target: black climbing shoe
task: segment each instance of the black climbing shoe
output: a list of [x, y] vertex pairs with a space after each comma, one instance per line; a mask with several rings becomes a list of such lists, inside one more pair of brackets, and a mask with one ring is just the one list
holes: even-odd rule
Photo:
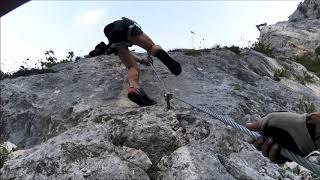
[[128, 90], [128, 98], [135, 103], [142, 107], [147, 106], [151, 106], [157, 104], [157, 102], [153, 100], [148, 96], [147, 95], [142, 88], [138, 88], [130, 87]]
[[155, 57], [156, 57], [169, 69], [171, 73], [177, 76], [178, 75], [182, 72], [182, 69], [180, 63], [179, 63], [170, 57], [165, 51], [161, 49], [162, 50], [160, 50], [155, 53]]

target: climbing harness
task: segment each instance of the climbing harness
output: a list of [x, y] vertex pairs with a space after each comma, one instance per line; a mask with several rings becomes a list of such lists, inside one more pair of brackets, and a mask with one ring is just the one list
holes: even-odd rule
[[[250, 136], [255, 139], [257, 139], [262, 136], [258, 133], [251, 131], [247, 128], [235, 122], [233, 119], [219, 115], [204, 107], [199, 107], [179, 97], [173, 96], [173, 94], [169, 93], [164, 81], [160, 78], [154, 66], [153, 67], [153, 62], [152, 58], [149, 53], [148, 56], [148, 61], [150, 62], [151, 66], [159, 81], [162, 82], [163, 87], [165, 91], [165, 97], [167, 105], [167, 109], [171, 109], [170, 102], [171, 99], [175, 99], [188, 105], [214, 118], [215, 119], [217, 119], [225, 124], [230, 126]], [[289, 159], [308, 169], [318, 176], [320, 176], [320, 165], [318, 165], [303, 157], [292, 152], [287, 149], [283, 148], [281, 148], [280, 154]]]
[[132, 29], [135, 27], [139, 27], [137, 28], [142, 29], [140, 25], [135, 21], [131, 19], [124, 17], [122, 17], [122, 20], [130, 21], [134, 23], [128, 26], [127, 37], [133, 36], [132, 35]]

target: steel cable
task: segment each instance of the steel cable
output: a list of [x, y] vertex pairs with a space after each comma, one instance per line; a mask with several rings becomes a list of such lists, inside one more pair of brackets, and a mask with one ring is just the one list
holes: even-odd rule
[[[235, 129], [236, 129], [246, 134], [255, 139], [259, 138], [261, 135], [258, 133], [250, 130], [244, 126], [241, 125], [235, 122], [233, 119], [226, 117], [220, 115], [215, 113], [204, 107], [200, 107], [196, 106], [191, 103], [190, 103], [185, 100], [175, 96], [173, 96], [173, 98], [190, 106], [216, 119], [217, 119], [227, 125], [229, 125]], [[312, 162], [307, 159], [300, 156], [284, 148], [281, 148], [280, 154], [287, 158], [308, 169], [319, 176], [320, 176], [320, 165], [318, 165]], [[165, 83], [159, 76], [153, 65], [151, 56], [149, 55], [148, 54], [148, 58], [151, 63], [151, 66], [159, 81], [162, 82], [163, 87], [167, 94], [168, 90], [166, 86]]]

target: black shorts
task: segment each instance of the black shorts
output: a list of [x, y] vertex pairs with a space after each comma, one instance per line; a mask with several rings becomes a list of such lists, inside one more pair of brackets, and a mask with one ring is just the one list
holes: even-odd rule
[[[134, 44], [128, 40], [128, 36], [134, 36], [142, 34], [143, 32], [137, 23], [127, 18], [122, 18], [122, 20], [118, 20], [111, 23], [107, 25], [104, 29], [104, 33], [107, 38], [108, 38], [109, 44], [113, 47], [112, 45], [115, 44], [123, 43], [124, 44], [128, 43], [128, 46], [132, 46]], [[132, 26], [132, 28], [129, 27]]]

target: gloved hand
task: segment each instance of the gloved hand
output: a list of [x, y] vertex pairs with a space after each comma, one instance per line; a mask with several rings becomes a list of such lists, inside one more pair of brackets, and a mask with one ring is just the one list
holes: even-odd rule
[[[283, 148], [284, 147], [294, 152], [303, 156], [307, 155], [311, 152], [319, 148], [320, 144], [316, 143], [317, 132], [320, 137], [320, 131], [318, 130], [320, 125], [320, 113], [310, 114], [307, 122], [307, 114], [300, 114], [285, 112], [278, 112], [269, 114], [256, 123], [249, 123], [246, 125], [248, 129], [255, 131], [259, 131], [265, 138], [260, 138], [256, 140], [251, 140], [250, 143], [254, 144], [257, 149], [262, 151], [263, 155], [270, 158], [273, 161], [279, 163], [283, 163], [284, 158], [279, 155], [280, 149], [279, 143]], [[310, 121], [313, 119], [319, 119], [319, 121]]]

